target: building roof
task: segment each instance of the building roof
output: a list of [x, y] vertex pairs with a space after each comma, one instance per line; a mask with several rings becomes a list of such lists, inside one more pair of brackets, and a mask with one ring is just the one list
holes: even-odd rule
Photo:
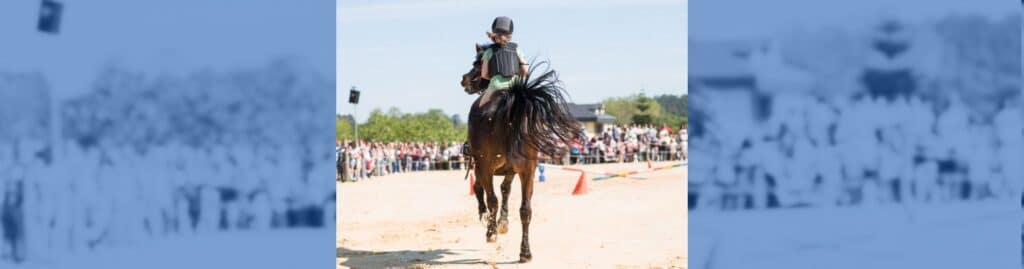
[[[585, 122], [614, 123], [615, 117], [603, 114], [603, 108], [603, 104], [598, 103], [592, 104], [581, 104], [569, 103], [569, 111], [577, 121]], [[602, 112], [599, 115], [598, 112]]]

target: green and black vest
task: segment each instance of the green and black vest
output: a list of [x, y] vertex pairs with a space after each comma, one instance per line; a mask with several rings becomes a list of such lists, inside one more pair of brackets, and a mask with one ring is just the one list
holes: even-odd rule
[[497, 44], [493, 44], [489, 47], [492, 51], [492, 56], [489, 62], [489, 66], [488, 66], [491, 76], [498, 75], [509, 77], [511, 77], [517, 74], [520, 68], [520, 59], [517, 50], [517, 44], [510, 42], [504, 46]]

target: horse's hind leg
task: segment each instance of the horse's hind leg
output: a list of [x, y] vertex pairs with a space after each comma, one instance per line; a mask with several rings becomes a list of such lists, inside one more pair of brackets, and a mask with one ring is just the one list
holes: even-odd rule
[[532, 259], [532, 255], [530, 251], [528, 239], [529, 237], [529, 226], [532, 214], [531, 204], [531, 200], [533, 192], [533, 170], [536, 166], [535, 164], [527, 169], [522, 169], [519, 174], [520, 176], [522, 187], [522, 203], [520, 209], [520, 215], [522, 226], [522, 235], [520, 259], [520, 263], [524, 263], [528, 262]]
[[478, 181], [473, 185], [473, 190], [477, 200], [478, 204], [478, 216], [480, 221], [484, 221], [485, 213], [487, 212], [487, 208], [484, 199], [484, 189], [482, 181]]
[[508, 199], [510, 192], [511, 184], [514, 178], [515, 174], [505, 174], [501, 186], [501, 190], [502, 198], [500, 216], [498, 222], [497, 231], [499, 234], [503, 234], [507, 233], [508, 229]]

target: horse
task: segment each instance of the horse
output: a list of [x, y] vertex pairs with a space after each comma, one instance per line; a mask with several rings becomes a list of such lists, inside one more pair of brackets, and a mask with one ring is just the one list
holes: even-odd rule
[[[481, 93], [470, 109], [468, 124], [469, 147], [467, 154], [471, 161], [471, 169], [477, 179], [474, 190], [478, 205], [479, 218], [486, 224], [486, 240], [490, 243], [497, 241], [497, 235], [508, 233], [508, 197], [513, 179], [518, 173], [521, 184], [522, 199], [520, 209], [522, 234], [519, 263], [529, 262], [532, 258], [529, 246], [529, 228], [532, 212], [530, 204], [533, 191], [533, 176], [538, 163], [538, 154], [555, 157], [563, 155], [573, 139], [582, 132], [580, 125], [570, 114], [562, 85], [555, 71], [548, 69], [541, 71], [538, 66], [548, 67], [547, 62], [541, 62], [530, 67], [526, 75], [514, 80], [509, 89], [496, 92], [487, 100], [483, 100], [488, 82], [480, 77], [482, 48], [478, 43], [476, 47], [477, 55], [471, 70], [463, 75], [461, 85], [468, 94]], [[497, 214], [499, 205], [493, 184], [494, 175], [502, 175], [500, 213], [500, 219]]]

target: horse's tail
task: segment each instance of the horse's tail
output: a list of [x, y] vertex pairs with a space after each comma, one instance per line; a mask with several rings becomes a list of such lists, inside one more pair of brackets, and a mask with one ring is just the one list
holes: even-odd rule
[[[565, 96], [565, 91], [555, 71], [549, 69], [546, 61], [531, 65], [529, 72], [523, 77], [513, 81], [507, 94], [502, 98], [496, 98], [498, 103], [495, 112], [495, 124], [509, 124], [504, 129], [508, 130], [507, 152], [514, 158], [536, 159], [536, 156], [528, 156], [529, 148], [551, 157], [556, 158], [564, 154], [570, 144], [581, 132], [581, 128], [569, 111]], [[539, 71], [540, 66], [546, 67]]]

